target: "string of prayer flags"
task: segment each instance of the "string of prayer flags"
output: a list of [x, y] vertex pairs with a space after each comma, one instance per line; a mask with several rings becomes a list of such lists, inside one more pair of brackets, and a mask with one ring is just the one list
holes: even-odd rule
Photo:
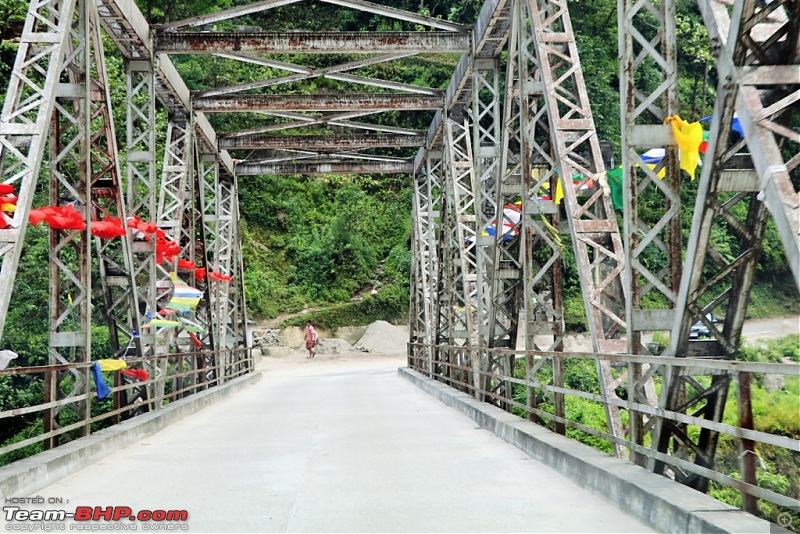
[[169, 302], [166, 304], [166, 308], [181, 311], [190, 311], [197, 307], [203, 295], [202, 291], [190, 286], [183, 282], [175, 272], [170, 272], [169, 275], [174, 287], [173, 295]]

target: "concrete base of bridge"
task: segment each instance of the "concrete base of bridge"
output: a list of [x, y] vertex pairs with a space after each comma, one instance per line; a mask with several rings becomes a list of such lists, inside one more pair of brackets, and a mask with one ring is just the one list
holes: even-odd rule
[[16, 462], [2, 469], [0, 476], [0, 502], [4, 502], [5, 497], [12, 496], [30, 495], [94, 463], [100, 458], [154, 434], [174, 423], [201, 410], [209, 405], [258, 381], [262, 376], [259, 371], [229, 381], [221, 385], [201, 392], [169, 404], [158, 411], [147, 413], [101, 430], [91, 435], [53, 449]]
[[779, 527], [768, 522], [673, 481], [625, 461], [605, 454], [579, 442], [569, 439], [472, 397], [407, 368], [399, 368], [398, 373], [447, 405], [470, 417], [481, 427], [520, 449], [533, 458], [548, 465], [587, 489], [598, 492], [616, 504], [624, 511], [638, 518], [658, 532], [699, 532], [710, 533], [757, 532], [770, 533]]

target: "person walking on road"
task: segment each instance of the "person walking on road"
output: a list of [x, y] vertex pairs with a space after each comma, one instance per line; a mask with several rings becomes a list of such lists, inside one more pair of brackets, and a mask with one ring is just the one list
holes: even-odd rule
[[318, 343], [318, 335], [311, 321], [307, 321], [306, 325], [305, 334], [305, 346], [309, 353], [308, 358], [313, 358], [316, 353], [316, 347]]

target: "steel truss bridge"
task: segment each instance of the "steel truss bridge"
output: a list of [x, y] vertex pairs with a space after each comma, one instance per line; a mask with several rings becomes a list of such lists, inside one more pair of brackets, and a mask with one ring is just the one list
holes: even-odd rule
[[[749, 398], [750, 373], [795, 371], [789, 366], [735, 363], [745, 314], [768, 219], [775, 221], [796, 285], [800, 288], [800, 137], [797, 106], [800, 95], [800, 3], [796, 0], [697, 0], [711, 43], [719, 85], [686, 249], [681, 242], [681, 175], [676, 138], [664, 119], [679, 114], [675, 0], [618, 0], [624, 210], [620, 218], [612, 207], [606, 172], [610, 159], [597, 133], [566, 0], [487, 0], [473, 25], [463, 25], [360, 0], [319, 0], [324, 3], [371, 13], [414, 32], [197, 31], [220, 22], [292, 4], [298, 0], [264, 0], [151, 28], [131, 0], [32, 0], [0, 117], [0, 182], [14, 186], [18, 205], [0, 234], [0, 339], [5, 325], [37, 182], [47, 176], [50, 205], [70, 201], [87, 221], [135, 215], [157, 224], [181, 249], [174, 261], [158, 261], [154, 243], [132, 236], [99, 241], [86, 230], [50, 230], [49, 361], [42, 409], [47, 447], [89, 431], [92, 309], [102, 307], [114, 349], [144, 363], [152, 372], [145, 386], [119, 381], [115, 388], [115, 418], [149, 408], [250, 371], [237, 181], [256, 174], [405, 173], [414, 186], [409, 365], [509, 410], [518, 408], [563, 434], [572, 423], [565, 416], [564, 359], [588, 358], [595, 362], [600, 394], [578, 393], [605, 404], [608, 430], [598, 434], [612, 442], [617, 454], [704, 491], [710, 479], [742, 491], [745, 510], [754, 511], [757, 498], [792, 507], [798, 502], [756, 485], [755, 441], [797, 451], [798, 441], [754, 431]], [[142, 328], [172, 290], [167, 273], [177, 270], [177, 257], [232, 278], [228, 281], [197, 280], [192, 270], [181, 275], [206, 294], [196, 316], [206, 329], [197, 352], [183, 332]], [[202, 53], [289, 73], [191, 92], [169, 56]], [[429, 52], [460, 57], [446, 90], [352, 74], [363, 68]], [[591, 353], [564, 353], [562, 274], [565, 246], [574, 251], [592, 346]], [[125, 139], [116, 138], [102, 35], [112, 40], [125, 61]], [[726, 432], [742, 442], [742, 481], [713, 471], [717, 440]], [[366, 88], [337, 94], [291, 94], [286, 85], [319, 76]], [[428, 132], [364, 121], [364, 117], [406, 111], [432, 113]], [[216, 132], [206, 116], [211, 113], [258, 113], [264, 125], [240, 131]], [[270, 57], [320, 53], [345, 55], [346, 62], [315, 69]], [[641, 343], [642, 332], [670, 331], [669, 348], [656, 358]], [[721, 422], [731, 383], [739, 395], [737, 428]], [[665, 158], [653, 169], [639, 155], [653, 147], [665, 147]], [[732, 250], [715, 250], [711, 234], [732, 234]], [[690, 340], [690, 326], [701, 320], [711, 339]], [[639, 208], [642, 195], [656, 196], [658, 216]], [[157, 132], [157, 107], [168, 112], [167, 132]], [[419, 148], [415, 158], [401, 158], [384, 149]], [[57, 414], [72, 409], [79, 422], [63, 427]], [[156, 135], [166, 135], [166, 150], [157, 154]], [[518, 218], [503, 215], [508, 204], [517, 205]], [[562, 181], [563, 208], [552, 198]], [[731, 132], [735, 114], [745, 136]], [[524, 358], [516, 350], [518, 334], [524, 338]], [[280, 135], [284, 129], [312, 133]], [[663, 386], [656, 396], [655, 375]]]

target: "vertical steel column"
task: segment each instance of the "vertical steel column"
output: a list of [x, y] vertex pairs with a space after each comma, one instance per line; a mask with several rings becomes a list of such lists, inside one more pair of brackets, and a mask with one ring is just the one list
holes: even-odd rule
[[[108, 80], [105, 70], [105, 61], [98, 15], [93, 11], [90, 40], [93, 55], [91, 63], [96, 71], [92, 81], [91, 104], [91, 129], [90, 146], [92, 221], [116, 217], [125, 225], [126, 218], [115, 133]], [[94, 238], [99, 261], [100, 279], [103, 290], [106, 317], [108, 322], [111, 345], [117, 354], [142, 355], [139, 334], [141, 330], [136, 299], [136, 287], [133, 275], [133, 261], [129, 236], [127, 235], [110, 239]]]
[[[800, 135], [779, 122], [790, 120], [788, 111], [799, 94], [797, 2], [774, 2], [762, 7], [754, 0], [739, 1], [732, 6], [713, 0], [703, 0], [699, 4], [717, 55], [716, 64], [720, 79], [706, 155], [697, 198], [668, 354], [678, 356], [713, 356], [732, 359], [737, 356], [743, 323], [768, 216], [768, 208], [772, 209], [778, 226], [795, 227], [784, 236], [790, 261], [797, 253], [797, 194], [789, 181], [789, 174], [800, 161], [796, 154], [785, 164], [775, 141], [774, 133], [796, 142]], [[691, 377], [678, 376], [672, 369], [664, 383], [661, 406], [674, 411], [688, 411], [713, 421], [722, 421], [730, 382], [729, 375], [714, 375], [708, 388]], [[660, 452], [667, 452], [705, 467], [713, 467], [718, 434], [703, 428], [695, 441], [689, 436], [684, 425], [657, 420], [652, 444]], [[738, 244], [723, 253], [715, 248], [711, 233], [718, 220], [738, 239]], [[708, 479], [672, 468], [676, 479], [701, 491], [708, 489]], [[690, 327], [697, 319], [706, 324], [714, 340], [689, 340]], [[743, 139], [730, 130], [735, 110], [746, 133]], [[706, 316], [713, 311], [724, 318], [721, 329]], [[650, 462], [656, 473], [667, 470], [663, 462]], [[749, 159], [755, 164], [756, 172], [748, 172]], [[746, 145], [750, 154], [742, 153]]]
[[[618, 297], [624, 263], [624, 252], [609, 194], [598, 186], [585, 201], [579, 198], [572, 179], [577, 176], [582, 186], [593, 178], [598, 181], [605, 170], [594, 125], [566, 0], [528, 0], [534, 43], [544, 91], [557, 169], [562, 186], [567, 216], [579, 271], [593, 349], [598, 352], [623, 352], [626, 342], [618, 337], [625, 325], [623, 304]], [[598, 373], [603, 397], [614, 397], [613, 380], [609, 363], [598, 361]], [[624, 435], [618, 409], [606, 404], [607, 418], [611, 434], [620, 437]], [[623, 454], [623, 450], [615, 445], [616, 454]]]
[[[447, 174], [445, 170], [444, 152], [442, 148], [435, 148], [427, 151], [425, 170], [427, 179], [426, 186], [430, 194], [432, 226], [427, 236], [427, 244], [431, 257], [428, 267], [428, 273], [433, 291], [431, 298], [431, 344], [450, 343], [451, 324], [450, 319], [453, 307], [451, 303], [447, 275], [449, 263], [449, 235], [451, 227], [447, 205]], [[436, 362], [442, 361], [446, 356], [438, 349], [429, 356], [433, 361], [433, 373], [440, 376], [443, 368]]]
[[476, 195], [475, 204], [476, 228], [478, 235], [475, 249], [477, 272], [476, 290], [478, 341], [481, 347], [494, 347], [490, 335], [490, 317], [492, 313], [491, 290], [493, 275], [493, 238], [483, 239], [482, 232], [492, 220], [500, 217], [496, 203], [496, 192], [500, 166], [500, 111], [498, 69], [498, 60], [494, 58], [474, 58], [472, 70], [472, 104], [471, 115], [473, 164], [475, 176], [474, 190]]
[[[49, 302], [50, 318], [49, 363], [53, 365], [69, 363], [88, 363], [91, 357], [91, 236], [89, 228], [91, 200], [91, 106], [90, 101], [92, 90], [91, 70], [90, 19], [95, 4], [79, 0], [61, 66], [69, 82], [58, 83], [50, 133], [50, 189], [49, 194], [50, 206], [71, 206], [79, 213], [85, 223], [83, 230], [50, 228], [50, 283]], [[90, 431], [89, 419], [90, 415], [89, 372], [87, 368], [51, 373], [49, 385], [52, 399], [75, 398], [80, 399], [51, 409], [45, 424], [45, 432], [62, 428], [61, 411], [71, 409], [77, 418], [72, 436], [62, 434], [62, 439], [87, 435]], [[47, 440], [47, 446], [58, 445], [58, 437]], [[72, 381], [63, 380], [66, 375], [71, 375]]]
[[209, 200], [205, 196], [207, 187], [203, 182], [207, 177], [208, 173], [213, 171], [213, 164], [216, 159], [211, 156], [204, 156], [195, 150], [195, 164], [192, 169], [193, 197], [193, 210], [192, 215], [194, 231], [192, 238], [194, 242], [194, 260], [198, 268], [205, 269], [206, 275], [202, 281], [196, 279], [197, 287], [204, 292], [204, 296], [195, 312], [199, 322], [205, 326], [206, 331], [198, 336], [202, 344], [201, 350], [202, 354], [197, 357], [197, 366], [206, 369], [200, 376], [201, 381], [207, 384], [214, 382], [219, 375], [215, 366], [216, 357], [213, 351], [217, 346], [215, 342], [215, 328], [209, 283], [207, 274], [210, 270], [208, 250], [210, 241], [207, 237], [207, 229], [204, 217], [207, 202], [213, 202], [213, 197]]
[[[619, 0], [619, 37], [622, 128], [621, 148], [622, 152], [625, 250], [626, 257], [625, 284], [629, 291], [625, 310], [628, 350], [632, 354], [642, 354], [641, 331], [667, 330], [671, 327], [680, 279], [682, 256], [680, 194], [681, 177], [677, 149], [669, 126], [663, 124], [664, 119], [678, 113], [675, 14], [674, 0], [635, 2], [631, 0]], [[648, 399], [645, 390], [653, 390], [652, 384], [645, 387], [643, 380], [652, 381], [650, 373], [644, 375], [641, 364], [630, 364], [628, 371], [629, 399], [651, 405], [656, 399]], [[630, 438], [634, 443], [643, 444], [645, 430], [641, 414], [630, 412]], [[639, 150], [645, 151], [656, 147], [665, 147], [665, 157], [652, 170], [640, 157]], [[651, 290], [660, 295], [668, 306], [663, 309], [642, 309], [641, 301]], [[638, 199], [642, 194], [658, 197], [657, 201], [648, 203], [648, 213], [658, 212], [654, 219], [646, 220], [638, 208]], [[649, 73], [645, 82], [640, 75], [637, 82], [637, 70], [660, 71], [660, 79], [655, 87], [647, 86], [654, 81]], [[644, 465], [644, 458], [638, 454], [634, 456], [636, 463]]]
[[[250, 346], [248, 330], [244, 282], [244, 265], [242, 251], [242, 236], [240, 220], [238, 189], [238, 180], [234, 175], [231, 179], [232, 188], [231, 197], [231, 257], [229, 269], [229, 273], [232, 279], [228, 284], [230, 310], [228, 327], [231, 348], [242, 349]], [[240, 353], [235, 354], [235, 361], [234, 372], [240, 372], [249, 368], [250, 362], [248, 351], [247, 355]]]
[[[169, 239], [180, 245], [183, 237], [183, 228], [186, 217], [186, 206], [192, 199], [186, 195], [190, 182], [191, 169], [193, 162], [193, 138], [187, 118], [183, 116], [173, 116], [168, 123], [161, 178], [158, 190], [158, 197], [156, 223]], [[168, 274], [177, 271], [177, 257], [169, 261], [163, 261], [156, 265], [158, 277], [157, 288], [159, 302], [166, 302], [173, 287]]]
[[[156, 176], [155, 159], [156, 151], [155, 128], [155, 84], [152, 60], [128, 60], [126, 64], [127, 115], [126, 134], [126, 212], [129, 216], [138, 215], [143, 221], [156, 222]], [[136, 238], [132, 243], [133, 272], [136, 283], [138, 316], [157, 312], [156, 293], [156, 273], [154, 240], [149, 241]], [[143, 355], [155, 355], [155, 331], [140, 331]]]
[[[426, 153], [426, 164], [422, 173], [414, 176], [413, 213], [413, 243], [412, 248], [414, 283], [411, 288], [414, 299], [414, 306], [411, 311], [411, 342], [420, 342], [430, 345], [436, 343], [433, 290], [435, 289], [436, 253], [435, 221], [439, 214], [434, 211], [433, 181], [437, 179], [436, 172], [429, 168], [432, 158]], [[433, 350], [427, 348], [427, 373], [433, 372]], [[433, 160], [440, 165], [440, 161]]]
[[[526, 350], [562, 351], [564, 328], [561, 289], [561, 243], [558, 231], [558, 211], [552, 196], [557, 178], [550, 148], [552, 144], [544, 100], [544, 95], [525, 3], [521, 0], [514, 3], [508, 54], [504, 127], [504, 151], [502, 176], [516, 185], [521, 195], [518, 262], [522, 270], [523, 296], [522, 300]], [[529, 377], [547, 362], [552, 366], [553, 386], [563, 387], [563, 359], [530, 359]], [[564, 417], [564, 394], [553, 394], [555, 416]], [[534, 409], [538, 402], [534, 388], [527, 388], [527, 405]], [[536, 338], [542, 336], [553, 340], [542, 347]], [[556, 422], [555, 428], [560, 434], [565, 432], [564, 424]]]
[[0, 183], [14, 185], [18, 199], [16, 211], [0, 231], [0, 341], [2, 335], [26, 230], [28, 218], [43, 158], [55, 102], [56, 90], [62, 70], [62, 62], [76, 4], [75, 0], [33, 1], [29, 7], [14, 64], [11, 73], [0, 119]]
[[[198, 176], [200, 203], [202, 215], [202, 230], [205, 241], [204, 246], [204, 262], [207, 272], [218, 269], [219, 243], [219, 234], [220, 192], [218, 162], [213, 155], [199, 154]], [[218, 351], [225, 348], [225, 344], [222, 338], [224, 331], [221, 320], [220, 300], [218, 293], [219, 285], [212, 282], [206, 275], [206, 297], [211, 328], [210, 331], [213, 344], [212, 350]], [[213, 361], [208, 362], [210, 368], [215, 371], [215, 378], [220, 381], [224, 375], [218, 352], [214, 352]]]
[[[185, 195], [192, 162], [193, 141], [189, 122], [185, 116], [175, 115], [170, 118], [167, 126], [166, 141], [161, 176], [158, 187], [155, 223], [170, 241], [180, 244], [185, 208]], [[169, 276], [170, 272], [177, 272], [177, 256], [169, 260], [165, 258], [159, 262], [156, 253], [156, 301], [159, 305], [152, 313], [158, 313], [168, 302], [174, 286]], [[179, 343], [177, 329], [160, 329], [154, 331], [156, 352], [160, 354], [168, 354], [175, 351]], [[159, 404], [163, 396], [169, 363], [166, 359], [161, 359], [155, 367], [153, 377], [156, 379], [154, 401]]]
[[[216, 256], [213, 263], [215, 270], [224, 275], [231, 275], [233, 235], [233, 210], [234, 192], [233, 183], [229, 180], [220, 178], [218, 182], [219, 187], [218, 192], [219, 206], [217, 236], [215, 243]], [[229, 325], [231, 308], [227, 282], [214, 282], [215, 290], [218, 300], [221, 333], [220, 348], [231, 348], [232, 341], [229, 337], [230, 331]]]
[[455, 345], [467, 348], [469, 353], [469, 359], [464, 359], [463, 365], [469, 365], [472, 370], [472, 380], [475, 396], [479, 397], [481, 369], [479, 357], [476, 351], [478, 344], [478, 327], [476, 319], [476, 311], [481, 305], [477, 300], [477, 239], [476, 220], [479, 209], [476, 205], [477, 198], [469, 124], [466, 118], [460, 123], [448, 118], [445, 124], [444, 152], [446, 161], [445, 170], [447, 177], [447, 199], [453, 230], [448, 236], [453, 267], [448, 274], [453, 277], [447, 281], [454, 305], [451, 312], [452, 325], [450, 342]]

